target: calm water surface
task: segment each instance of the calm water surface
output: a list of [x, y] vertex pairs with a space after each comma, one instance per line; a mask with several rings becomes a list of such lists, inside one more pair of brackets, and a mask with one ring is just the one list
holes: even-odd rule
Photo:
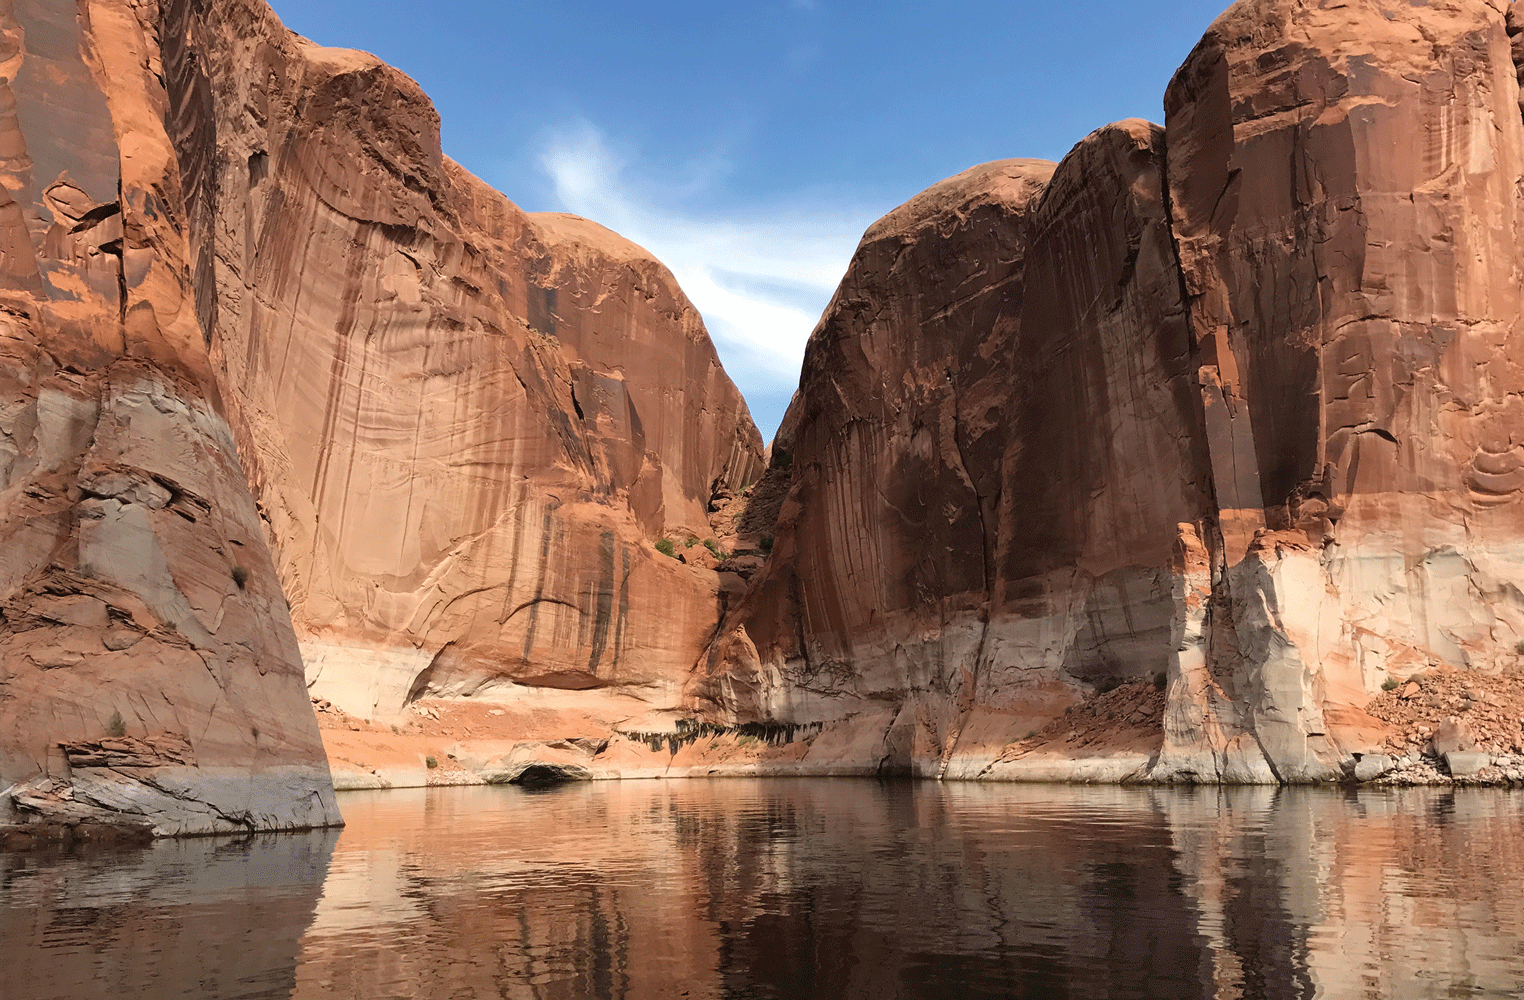
[[504, 786], [341, 795], [344, 832], [158, 844], [135, 852], [0, 857], [0, 997], [654, 998], [1384, 998], [1524, 997], [1524, 796], [1499, 791], [1350, 793], [1256, 789], [1179, 791], [821, 780], [604, 782], [533, 793]]

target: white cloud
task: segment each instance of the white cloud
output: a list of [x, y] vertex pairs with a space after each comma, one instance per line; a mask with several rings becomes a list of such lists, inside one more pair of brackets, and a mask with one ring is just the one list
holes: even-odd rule
[[[889, 207], [822, 205], [813, 199], [721, 210], [690, 209], [683, 206], [700, 188], [714, 184], [712, 163], [700, 184], [657, 190], [630, 182], [620, 162], [595, 128], [583, 125], [568, 129], [550, 143], [540, 160], [554, 185], [555, 196], [564, 210], [592, 219], [645, 247], [672, 270], [703, 317], [729, 373], [748, 398], [788, 396], [796, 385], [805, 342], [843, 274], [862, 232]], [[759, 412], [759, 426], [770, 422]]]

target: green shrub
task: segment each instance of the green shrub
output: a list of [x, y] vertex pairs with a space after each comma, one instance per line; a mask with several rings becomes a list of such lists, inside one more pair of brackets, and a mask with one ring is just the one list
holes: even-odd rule
[[772, 535], [763, 535], [760, 540], [760, 545], [761, 551], [765, 554], [770, 554], [776, 541]]
[[675, 557], [675, 548], [673, 543], [670, 539], [662, 538], [655, 543], [655, 549], [662, 554], [671, 557]]
[[427, 756], [425, 760], [426, 767], [429, 769], [436, 769], [438, 766], [438, 760], [433, 756]]
[[1401, 683], [1396, 677], [1388, 677], [1381, 685], [1383, 691], [1392, 691], [1398, 688]]
[[685, 543], [685, 547], [690, 549], [699, 543], [699, 539], [695, 536], [689, 536]]
[[119, 711], [115, 711], [107, 724], [107, 731], [110, 736], [120, 738], [126, 735], [125, 723]]
[[1154, 676], [1153, 683], [1156, 690], [1163, 691], [1167, 686], [1168, 680], [1166, 672], [1160, 671]]
[[729, 554], [720, 548], [713, 538], [704, 540], [704, 545], [715, 557], [722, 562], [729, 558]]
[[1115, 690], [1122, 685], [1122, 681], [1118, 678], [1113, 677], [1107, 679], [1100, 684], [1097, 690], [1099, 694], [1105, 694]]
[[1516, 644], [1515, 650], [1519, 655], [1524, 655], [1524, 640], [1522, 640]]

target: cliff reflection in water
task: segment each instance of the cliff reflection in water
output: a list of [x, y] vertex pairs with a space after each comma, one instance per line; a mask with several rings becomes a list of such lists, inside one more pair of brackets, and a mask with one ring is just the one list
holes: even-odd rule
[[346, 795], [343, 836], [279, 837], [238, 845], [192, 842], [125, 854], [0, 860], [0, 957], [5, 997], [111, 995], [149, 996], [650, 998], [853, 997], [1233, 998], [1513, 996], [1524, 976], [1521, 797], [1501, 791], [1365, 793], [1256, 789], [1182, 791], [815, 780], [602, 783], [534, 793], [504, 787]]

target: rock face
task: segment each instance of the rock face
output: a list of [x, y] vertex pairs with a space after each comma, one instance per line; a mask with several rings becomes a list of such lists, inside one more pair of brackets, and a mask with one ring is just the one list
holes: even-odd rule
[[152, 9], [116, 0], [64, 4], [16, 0], [0, 8], [0, 135], [0, 574], [0, 827], [14, 822], [123, 825], [162, 834], [321, 826], [339, 822], [326, 760], [305, 694], [301, 659], [258, 515], [243, 475], [217, 387], [190, 272], [194, 243], [178, 148], [165, 126], [171, 102], [163, 85]]
[[710, 538], [710, 500], [746, 485], [761, 468], [762, 442], [695, 312], [668, 271], [644, 251], [592, 222], [565, 215], [528, 215], [441, 154], [436, 111], [410, 78], [362, 53], [319, 48], [289, 33], [258, 0], [181, 4], [165, 24], [176, 125], [196, 227], [197, 296], [248, 477], [264, 516], [314, 692], [360, 717], [393, 721], [418, 696], [465, 696], [605, 708], [615, 718], [678, 705], [684, 679], [711, 636], [723, 600], [718, 574], [658, 554], [652, 544], [664, 536]]
[[262, 2], [86, 0], [76, 8], [19, 0], [0, 13], [5, 49], [0, 177], [0, 743], [0, 822], [105, 823], [168, 834], [321, 825], [339, 821], [304, 679], [360, 718], [393, 719], [416, 697], [482, 694], [614, 720], [673, 706], [727, 599], [719, 573], [656, 552], [662, 536], [711, 538], [710, 510], [761, 470], [762, 444], [697, 315], [665, 268], [640, 249], [585, 219], [524, 213], [440, 154], [437, 114], [413, 81], [364, 54], [319, 48], [288, 32]]
[[931, 188], [870, 229], [810, 344], [799, 394], [775, 443], [773, 478], [787, 478], [772, 562], [725, 624], [689, 691], [696, 709], [730, 719], [792, 724], [822, 722], [849, 736], [832, 745], [864, 768], [956, 776], [1021, 777], [1033, 763], [1006, 749], [1100, 688], [1155, 677], [1168, 691], [1157, 742], [1112, 767], [1104, 777], [1163, 781], [1310, 782], [1344, 776], [1382, 731], [1362, 710], [1385, 679], [1441, 664], [1488, 671], [1512, 664], [1524, 621], [1516, 580], [1524, 557], [1519, 234], [1524, 135], [1505, 4], [1470, 0], [1397, 7], [1372, 0], [1329, 6], [1265, 0], [1230, 7], [1192, 53], [1167, 92], [1165, 128], [1129, 121], [1088, 136], [1055, 169], [1027, 161], [987, 165]]

